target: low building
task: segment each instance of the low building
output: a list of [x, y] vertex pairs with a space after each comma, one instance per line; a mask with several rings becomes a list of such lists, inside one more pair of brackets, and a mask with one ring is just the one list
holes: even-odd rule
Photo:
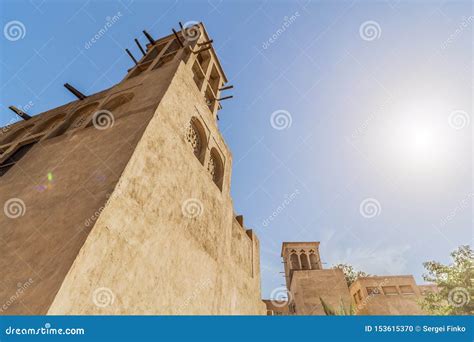
[[286, 284], [288, 291], [288, 300], [285, 306], [282, 301], [272, 300], [265, 300], [268, 315], [282, 314], [297, 315], [326, 315], [324, 304], [336, 314], [346, 314], [350, 313], [358, 315], [422, 315], [427, 313], [423, 311], [419, 303], [425, 294], [437, 291], [436, 286], [431, 284], [423, 285], [417, 285], [412, 275], [379, 276], [360, 277], [348, 288], [346, 280], [341, 269], [323, 269], [319, 251], [319, 242], [284, 242], [282, 246], [282, 255], [285, 271]]
[[270, 316], [279, 316], [290, 315], [289, 310], [288, 301], [286, 300], [263, 300], [267, 308], [267, 315]]
[[[395, 276], [381, 276], [359, 277], [350, 287], [350, 293], [356, 309], [356, 314], [363, 315], [419, 315], [428, 314], [420, 308], [419, 302], [422, 298], [422, 287], [417, 285], [412, 275], [399, 275]], [[423, 285], [426, 287], [432, 288], [432, 286]]]

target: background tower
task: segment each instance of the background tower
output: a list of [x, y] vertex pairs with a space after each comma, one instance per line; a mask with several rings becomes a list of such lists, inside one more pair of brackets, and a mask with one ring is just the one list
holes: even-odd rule
[[319, 251], [319, 242], [283, 242], [281, 254], [283, 259], [285, 270], [286, 285], [289, 292], [289, 308], [290, 314], [307, 315], [325, 315], [321, 302], [321, 299], [332, 308], [337, 309], [343, 305], [347, 310], [350, 306], [351, 300], [348, 288], [342, 271], [338, 269], [323, 269]]

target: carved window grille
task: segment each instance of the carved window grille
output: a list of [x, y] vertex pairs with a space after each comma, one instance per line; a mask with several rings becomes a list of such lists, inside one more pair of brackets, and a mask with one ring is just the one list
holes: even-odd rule
[[223, 165], [221, 160], [217, 152], [216, 152], [214, 148], [211, 152], [207, 168], [209, 173], [210, 173], [212, 179], [221, 191], [222, 190], [223, 170]]
[[186, 139], [188, 143], [189, 143], [193, 150], [193, 152], [198, 159], [201, 159], [201, 155], [203, 146], [203, 140], [200, 132], [194, 120], [191, 120], [186, 130]]
[[36, 143], [36, 141], [29, 144], [24, 145], [18, 148], [17, 149], [13, 154], [0, 164], [0, 177], [1, 177], [8, 172], [7, 171], [13, 167], [18, 161], [24, 157], [27, 153]]

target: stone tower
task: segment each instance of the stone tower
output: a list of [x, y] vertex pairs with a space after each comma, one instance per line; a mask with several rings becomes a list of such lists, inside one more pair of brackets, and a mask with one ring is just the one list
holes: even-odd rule
[[282, 256], [285, 270], [286, 284], [289, 294], [289, 301], [288, 305], [290, 314], [305, 315], [325, 315], [321, 299], [332, 308], [337, 309], [342, 305], [346, 308], [350, 307], [351, 299], [347, 285], [343, 274], [340, 269], [323, 269], [319, 251], [319, 242], [283, 242], [281, 256]]
[[89, 96], [75, 92], [79, 99], [2, 129], [0, 136], [0, 203], [4, 210], [0, 216], [0, 267], [2, 274], [0, 286], [0, 313], [9, 314], [265, 314], [260, 294], [259, 242], [255, 234], [244, 227], [242, 219], [235, 216], [230, 191], [232, 156], [218, 129], [217, 121], [221, 92], [227, 81], [204, 25], [197, 24], [155, 41], [151, 36], [142, 57], [121, 82], [111, 88]]

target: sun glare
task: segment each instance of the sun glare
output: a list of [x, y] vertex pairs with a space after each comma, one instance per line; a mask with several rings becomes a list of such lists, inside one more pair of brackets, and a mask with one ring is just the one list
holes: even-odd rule
[[404, 168], [409, 168], [414, 167], [418, 169], [425, 167], [435, 167], [437, 163], [442, 163], [444, 158], [445, 144], [445, 135], [440, 124], [439, 115], [440, 109], [433, 106], [421, 105], [415, 105], [402, 109], [394, 114], [395, 119], [391, 121], [390, 133], [388, 138], [390, 147], [391, 157], [397, 163], [401, 163]]

